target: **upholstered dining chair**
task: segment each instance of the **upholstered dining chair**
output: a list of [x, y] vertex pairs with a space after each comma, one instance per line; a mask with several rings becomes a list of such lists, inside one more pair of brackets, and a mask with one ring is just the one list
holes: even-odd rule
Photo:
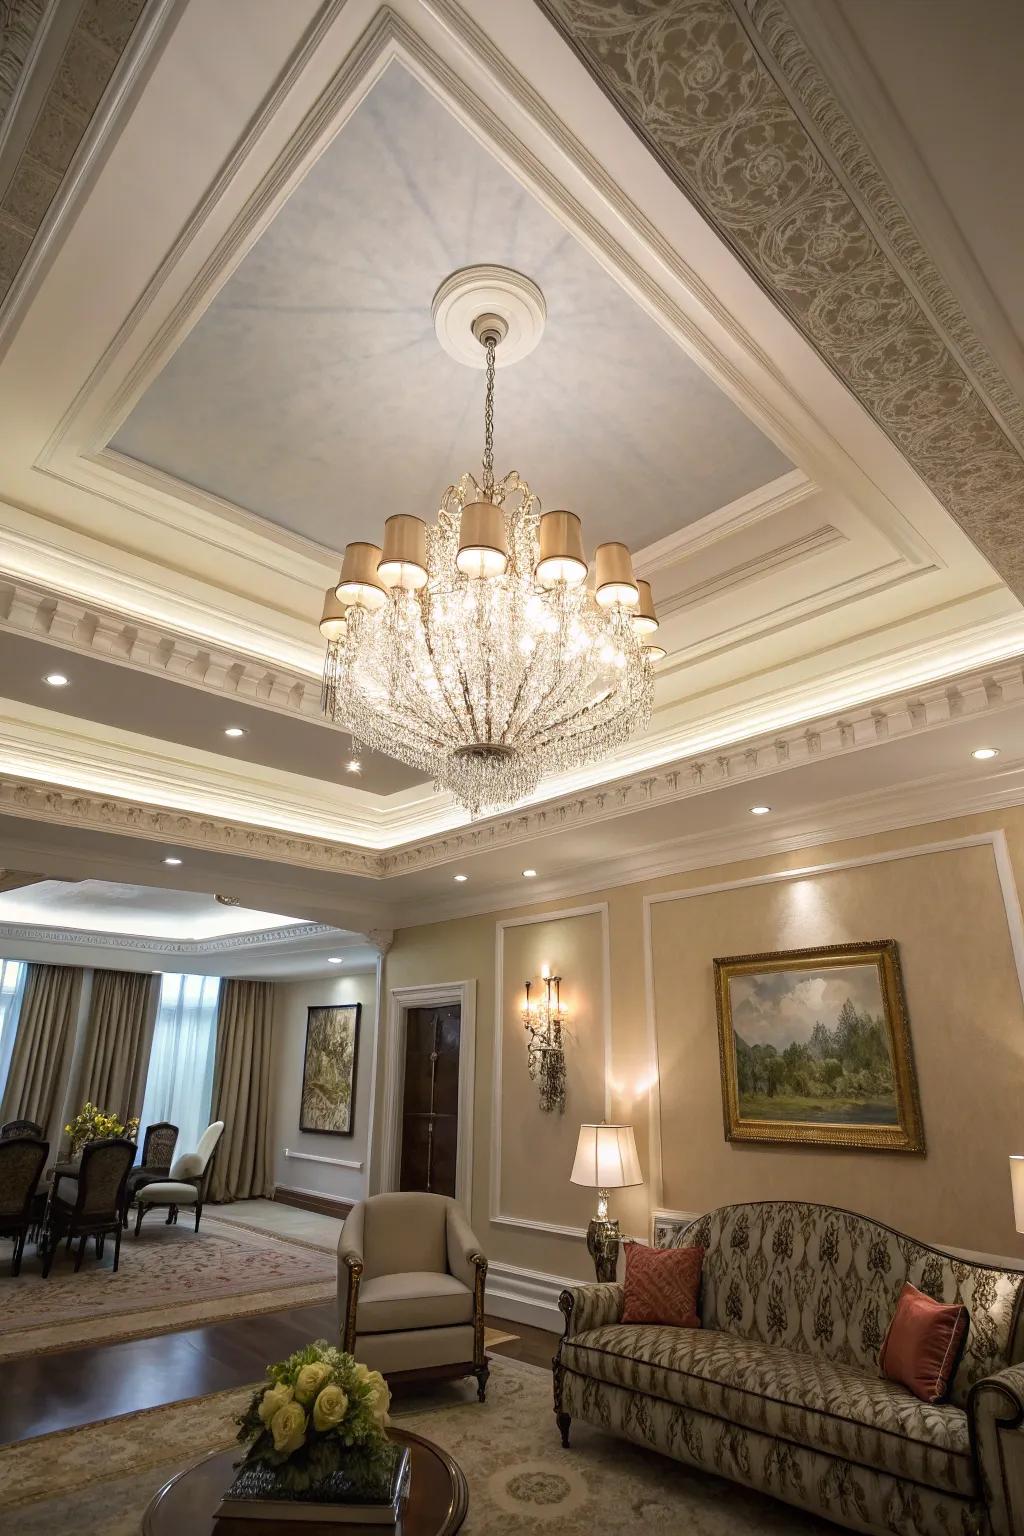
[[340, 1329], [345, 1350], [392, 1381], [431, 1377], [476, 1376], [479, 1401], [484, 1401], [489, 1370], [484, 1347], [484, 1298], [487, 1262], [459, 1203], [447, 1197], [417, 1191], [374, 1195], [354, 1207], [343, 1226], [338, 1253], [338, 1294]]
[[35, 1137], [25, 1136], [0, 1138], [0, 1235], [14, 1239], [11, 1269], [12, 1277], [19, 1274], [26, 1238], [31, 1228], [38, 1225], [41, 1213], [40, 1205], [45, 1202], [45, 1194], [38, 1194], [37, 1189], [49, 1152], [49, 1144]]
[[77, 1236], [79, 1242], [74, 1267], [76, 1273], [80, 1269], [87, 1239], [90, 1235], [95, 1241], [97, 1258], [102, 1258], [104, 1238], [112, 1233], [115, 1238], [113, 1272], [118, 1271], [125, 1184], [137, 1152], [136, 1143], [124, 1138], [105, 1138], [85, 1145], [76, 1178], [61, 1176], [51, 1198], [48, 1216], [43, 1276], [48, 1278], [57, 1244], [65, 1237], [69, 1248]]
[[0, 1127], [0, 1141], [13, 1137], [30, 1137], [39, 1140], [43, 1135], [43, 1128], [35, 1122], [24, 1120], [13, 1120]]
[[138, 1191], [135, 1198], [137, 1209], [135, 1236], [138, 1237], [146, 1211], [153, 1207], [167, 1208], [166, 1225], [177, 1224], [179, 1207], [195, 1208], [195, 1229], [197, 1233], [208, 1188], [214, 1155], [224, 1129], [224, 1121], [217, 1121], [208, 1126], [201, 1137], [196, 1152], [180, 1155], [171, 1167], [169, 1179], [148, 1183]]
[[130, 1171], [126, 1185], [124, 1222], [127, 1226], [129, 1207], [133, 1204], [138, 1190], [149, 1183], [165, 1180], [169, 1177], [178, 1135], [178, 1127], [169, 1122], [155, 1122], [146, 1127], [140, 1163]]

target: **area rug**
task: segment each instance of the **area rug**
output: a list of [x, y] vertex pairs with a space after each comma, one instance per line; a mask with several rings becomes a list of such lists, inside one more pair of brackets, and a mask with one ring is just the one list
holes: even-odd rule
[[43, 1280], [39, 1261], [30, 1251], [23, 1262], [20, 1278], [2, 1278], [3, 1306], [0, 1310], [0, 1360], [145, 1336], [258, 1313], [332, 1300], [336, 1293], [336, 1258], [316, 1245], [205, 1216], [197, 1234], [188, 1223], [169, 1227], [160, 1221], [144, 1227], [137, 1240], [129, 1231], [122, 1239], [119, 1273], [112, 1272], [112, 1245], [108, 1239], [103, 1260], [97, 1263], [91, 1243], [79, 1274], [73, 1272], [73, 1259], [60, 1247], [49, 1279]]
[[[562, 1452], [552, 1416], [550, 1372], [502, 1356], [493, 1361], [486, 1405], [476, 1403], [474, 1383], [448, 1385], [396, 1409], [395, 1421], [443, 1446], [465, 1470], [471, 1495], [464, 1536], [630, 1536], [639, 1528], [697, 1536], [836, 1536], [838, 1527], [579, 1424], [573, 1426], [573, 1449]], [[54, 1434], [0, 1451], [0, 1522], [24, 1536], [51, 1536], [54, 1531], [74, 1530], [77, 1536], [138, 1536], [143, 1511], [154, 1493], [176, 1469], [210, 1450], [227, 1448], [235, 1438], [232, 1417], [246, 1402], [252, 1389], [242, 1389]]]

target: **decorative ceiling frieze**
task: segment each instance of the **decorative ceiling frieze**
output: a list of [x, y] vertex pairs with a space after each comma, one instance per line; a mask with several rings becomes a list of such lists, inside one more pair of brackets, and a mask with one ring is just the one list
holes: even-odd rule
[[1011, 434], [1021, 428], [1023, 409], [923, 252], [879, 170], [833, 98], [778, 0], [536, 0], [622, 114], [687, 197], [866, 409], [1017, 596], [1024, 600], [1024, 454]]
[[117, 796], [80, 791], [0, 772], [0, 814], [108, 832], [383, 881], [439, 865], [637, 812], [668, 805], [735, 783], [760, 780], [776, 772], [847, 754], [1024, 703], [1024, 661], [1018, 659], [866, 704], [850, 710], [730, 744], [718, 750], [696, 754], [593, 788], [472, 824], [385, 852], [354, 848], [342, 842], [311, 838], [197, 813], [163, 809]]
[[[0, 304], [9, 291], [110, 82], [148, 0], [77, 0], [77, 11], [17, 160], [0, 192]], [[0, 134], [10, 127], [5, 119], [31, 55], [33, 41], [48, 8], [37, 0], [0, 0]], [[65, 12], [76, 10], [76, 0], [58, 0]]]
[[248, 952], [255, 949], [318, 939], [337, 934], [339, 930], [327, 924], [315, 923], [281, 925], [275, 928], [200, 940], [182, 940], [151, 937], [141, 934], [121, 934], [41, 924], [0, 922], [0, 939], [19, 943], [32, 942], [130, 951], [141, 950], [166, 956], [195, 957]]

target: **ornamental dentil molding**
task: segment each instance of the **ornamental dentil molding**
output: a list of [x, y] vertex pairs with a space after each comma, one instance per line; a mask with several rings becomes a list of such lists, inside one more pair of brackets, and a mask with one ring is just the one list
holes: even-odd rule
[[[693, 754], [603, 785], [489, 819], [384, 853], [180, 811], [166, 811], [120, 798], [68, 790], [56, 784], [24, 780], [0, 773], [0, 814], [105, 831], [384, 881], [433, 866], [696, 796], [732, 782], [754, 781], [786, 769], [866, 749], [885, 742], [942, 728], [963, 718], [978, 717], [1024, 702], [1024, 658], [1018, 658], [915, 690], [909, 690], [846, 711], [740, 741], [711, 752]], [[384, 954], [390, 946], [389, 930], [372, 930], [367, 937]]]
[[145, 624], [8, 577], [0, 577], [0, 628], [61, 646], [65, 649], [143, 670], [266, 708], [322, 722], [319, 678], [279, 665], [269, 666], [224, 648], [202, 643], [155, 624]]
[[0, 923], [0, 941], [43, 943], [128, 951], [141, 950], [167, 956], [194, 957], [234, 953], [335, 934], [337, 930], [329, 925], [314, 923], [285, 925], [255, 932], [219, 936], [204, 940], [175, 940], [136, 934], [114, 934], [106, 932], [31, 924]]

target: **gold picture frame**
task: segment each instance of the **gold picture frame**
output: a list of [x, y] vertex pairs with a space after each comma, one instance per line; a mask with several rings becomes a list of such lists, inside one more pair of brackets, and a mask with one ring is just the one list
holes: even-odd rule
[[924, 1154], [925, 1140], [897, 942], [889, 939], [714, 959], [725, 1135], [728, 1141], [811, 1145]]

